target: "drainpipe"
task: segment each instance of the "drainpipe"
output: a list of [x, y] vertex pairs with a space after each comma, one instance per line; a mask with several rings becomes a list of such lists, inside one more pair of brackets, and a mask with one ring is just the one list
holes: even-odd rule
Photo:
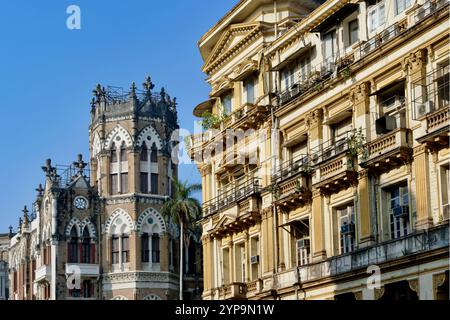
[[[277, 135], [278, 127], [278, 122], [274, 114], [274, 109], [272, 106], [271, 110], [272, 126], [271, 133], [272, 165], [272, 173], [276, 171], [277, 158], [278, 152], [277, 153], [278, 143], [278, 139]], [[279, 257], [279, 252], [278, 225], [278, 216], [277, 207], [273, 204], [273, 222], [274, 244], [275, 249], [274, 252], [274, 274], [278, 273]], [[274, 201], [274, 197], [272, 193], [272, 204]]]

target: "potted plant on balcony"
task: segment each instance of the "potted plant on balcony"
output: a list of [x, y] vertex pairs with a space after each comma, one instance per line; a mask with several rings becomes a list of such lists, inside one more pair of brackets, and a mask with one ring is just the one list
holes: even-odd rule
[[230, 115], [223, 113], [218, 115], [216, 114], [212, 114], [211, 112], [207, 111], [202, 114], [202, 126], [204, 130], [208, 130], [213, 128], [217, 128], [222, 122], [227, 121], [230, 117]]
[[364, 162], [367, 158], [366, 138], [365, 137], [362, 128], [360, 128], [353, 130], [353, 131], [346, 140], [346, 141], [348, 148], [348, 155], [349, 155], [351, 159], [351, 163], [353, 166], [353, 160], [358, 157]]

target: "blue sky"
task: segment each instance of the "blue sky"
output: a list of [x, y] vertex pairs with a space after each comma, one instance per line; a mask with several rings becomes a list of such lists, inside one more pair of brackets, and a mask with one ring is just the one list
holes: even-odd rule
[[[68, 164], [74, 161], [78, 152], [88, 156], [88, 131], [91, 93], [96, 83], [129, 88], [132, 81], [141, 84], [147, 75], [151, 75], [157, 87], [165, 86], [170, 95], [178, 97], [180, 126], [192, 130], [194, 125], [193, 107], [206, 98], [209, 91], [204, 75], [200, 70], [202, 62], [196, 43], [204, 33], [235, 4], [238, 0], [175, 0], [171, 2], [160, 0], [74, 0], [8, 1], [2, 0], [0, 14], [0, 111], [2, 144], [0, 162], [0, 233], [8, 231], [8, 226], [17, 227], [18, 218], [24, 205], [31, 205], [35, 198], [37, 184], [45, 182], [40, 168], [48, 157], [58, 164]], [[81, 8], [81, 30], [68, 30], [66, 26], [66, 8], [73, 3]], [[181, 167], [180, 178], [200, 183], [200, 177], [194, 165]]]

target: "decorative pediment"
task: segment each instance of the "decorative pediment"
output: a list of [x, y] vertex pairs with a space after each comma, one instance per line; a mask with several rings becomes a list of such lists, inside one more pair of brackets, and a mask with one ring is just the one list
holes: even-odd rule
[[264, 27], [268, 27], [268, 24], [260, 22], [255, 23], [237, 24], [231, 26], [224, 32], [214, 48], [212, 52], [204, 64], [203, 69], [206, 73], [210, 73], [213, 69], [248, 45], [249, 45], [256, 35], [260, 33]]

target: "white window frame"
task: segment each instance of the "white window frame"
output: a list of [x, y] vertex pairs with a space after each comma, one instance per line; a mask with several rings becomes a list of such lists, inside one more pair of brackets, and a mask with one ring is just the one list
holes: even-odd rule
[[[412, 1], [410, 0], [394, 0], [395, 11], [395, 15], [397, 16], [401, 14], [407, 10], [412, 4]], [[400, 5], [401, 3], [403, 7], [401, 9]], [[399, 11], [400, 10], [402, 11]]]
[[[381, 27], [384, 26], [387, 19], [386, 14], [386, 5], [385, 1], [382, 1], [368, 8], [367, 14], [368, 24], [369, 33], [372, 33], [376, 31]], [[381, 15], [381, 12], [383, 12], [383, 15]], [[383, 10], [380, 9], [383, 8]]]
[[[391, 239], [397, 239], [405, 236], [409, 234], [410, 230], [410, 216], [404, 217], [397, 218], [393, 216], [393, 210], [397, 202], [401, 206], [410, 206], [409, 199], [410, 201], [410, 194], [408, 184], [405, 185], [399, 185], [394, 187], [387, 190], [388, 199], [389, 221], [389, 234]], [[392, 193], [394, 189], [398, 189], [398, 197], [392, 198]]]
[[340, 254], [345, 254], [350, 253], [354, 251], [356, 246], [356, 228], [354, 233], [346, 234], [345, 235], [341, 233], [341, 228], [345, 223], [349, 224], [352, 223], [356, 227], [356, 223], [355, 210], [354, 203], [350, 203], [345, 206], [341, 207], [340, 209], [336, 209], [337, 216], [339, 223], [338, 222], [339, 232], [339, 250]]

